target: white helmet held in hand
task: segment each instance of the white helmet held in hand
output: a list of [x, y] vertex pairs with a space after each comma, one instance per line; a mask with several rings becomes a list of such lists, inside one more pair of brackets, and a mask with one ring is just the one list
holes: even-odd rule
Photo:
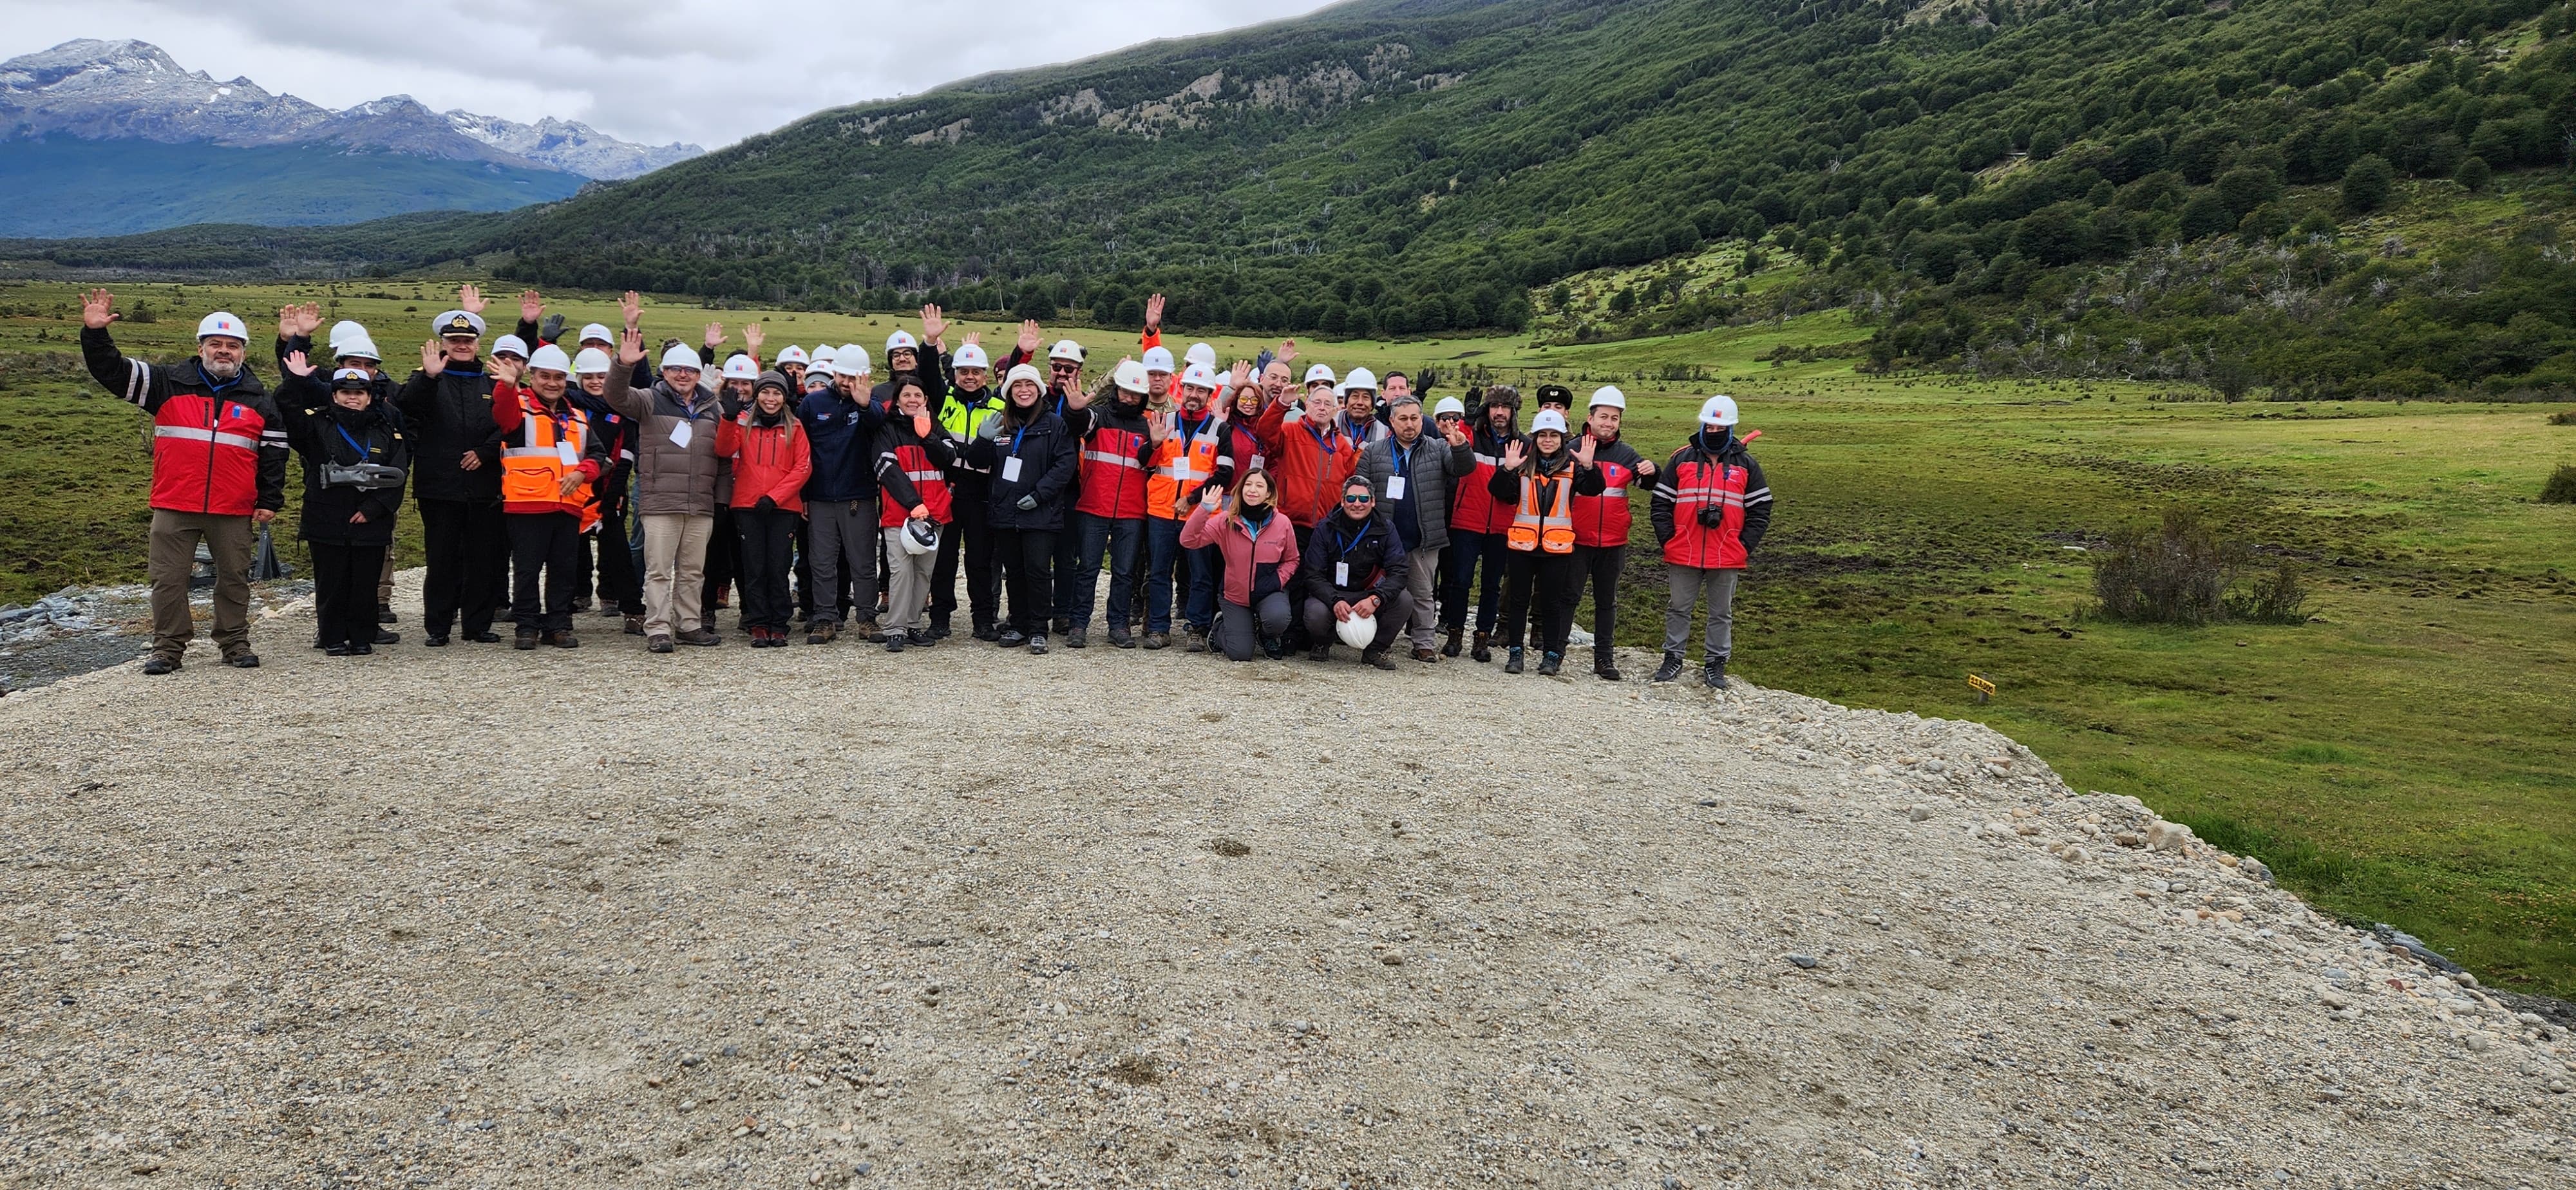
[[537, 349], [527, 360], [530, 371], [545, 370], [568, 374], [573, 371], [572, 361], [561, 348], [553, 344], [545, 344]]
[[1354, 648], [1365, 649], [1374, 643], [1378, 628], [1375, 617], [1355, 614], [1337, 624], [1337, 634], [1342, 643]]
[[907, 520], [904, 532], [899, 535], [900, 547], [906, 555], [916, 556], [935, 554], [939, 548], [940, 530], [938, 525], [928, 518]]
[[1702, 406], [1699, 417], [1700, 424], [1704, 426], [1729, 427], [1738, 424], [1740, 416], [1736, 402], [1729, 396], [1721, 394], [1709, 397]]

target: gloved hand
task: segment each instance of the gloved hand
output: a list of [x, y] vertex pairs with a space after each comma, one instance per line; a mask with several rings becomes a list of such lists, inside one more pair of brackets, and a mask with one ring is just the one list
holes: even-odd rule
[[1023, 495], [1016, 503], [1016, 507], [1022, 511], [1032, 511], [1039, 505], [1034, 495]]
[[995, 417], [986, 417], [977, 428], [976, 435], [981, 438], [988, 440], [997, 440], [1000, 419]]
[[766, 495], [762, 495], [754, 506], [756, 510], [764, 513], [776, 511], [778, 507], [773, 497]]
[[565, 324], [565, 316], [561, 313], [555, 313], [547, 316], [540, 326], [540, 335], [543, 340], [550, 343], [559, 341]]
[[1701, 508], [1697, 515], [1697, 519], [1702, 526], [1715, 528], [1722, 525], [1725, 511], [1723, 505], [1711, 504]]

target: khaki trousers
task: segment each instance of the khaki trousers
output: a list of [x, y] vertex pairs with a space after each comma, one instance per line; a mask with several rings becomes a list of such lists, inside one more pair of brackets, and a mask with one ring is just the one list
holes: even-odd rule
[[195, 548], [201, 537], [207, 544], [214, 568], [212, 636], [224, 657], [248, 651], [249, 572], [254, 558], [256, 534], [250, 517], [155, 510], [153, 514], [148, 543], [147, 568], [152, 588], [151, 603], [154, 633], [153, 654], [173, 660], [181, 659], [194, 635], [188, 592]]
[[645, 593], [645, 630], [647, 637], [694, 631], [704, 626], [701, 616], [702, 589], [706, 556], [715, 523], [713, 515], [649, 514], [643, 517], [646, 570]]

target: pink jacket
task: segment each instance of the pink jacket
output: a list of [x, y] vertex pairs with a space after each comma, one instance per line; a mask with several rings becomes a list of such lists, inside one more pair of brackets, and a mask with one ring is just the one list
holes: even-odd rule
[[1204, 502], [1195, 503], [1181, 533], [1180, 545], [1192, 549], [1213, 545], [1220, 547], [1225, 564], [1221, 598], [1232, 605], [1250, 605], [1254, 564], [1273, 566], [1282, 592], [1291, 586], [1299, 564], [1300, 554], [1294, 527], [1275, 507], [1255, 540], [1240, 517], [1212, 515]]

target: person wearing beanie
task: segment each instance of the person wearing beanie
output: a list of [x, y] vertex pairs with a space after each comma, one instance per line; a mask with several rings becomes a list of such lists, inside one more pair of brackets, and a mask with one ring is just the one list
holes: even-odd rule
[[722, 640], [703, 619], [701, 600], [704, 560], [714, 520], [717, 467], [716, 430], [722, 416], [715, 392], [700, 385], [701, 361], [693, 349], [677, 344], [665, 352], [657, 380], [642, 391], [630, 386], [631, 374], [646, 356], [642, 331], [631, 323], [621, 336], [617, 366], [608, 371], [603, 398], [614, 411], [638, 424], [633, 506], [643, 520], [646, 561], [644, 626], [648, 652], [671, 653], [676, 643], [711, 648]]
[[1393, 526], [1377, 507], [1374, 482], [1356, 473], [1344, 482], [1339, 510], [1319, 523], [1304, 546], [1298, 575], [1299, 599], [1314, 661], [1328, 661], [1342, 624], [1357, 619], [1375, 624], [1375, 631], [1360, 655], [1363, 663], [1385, 671], [1397, 668], [1386, 654], [1411, 619], [1412, 603], [1405, 584], [1410, 559]]
[[752, 401], [738, 413], [717, 423], [716, 455], [733, 463], [733, 488], [730, 494], [740, 564], [743, 624], [755, 648], [785, 646], [793, 605], [788, 584], [796, 527], [806, 508], [803, 493], [811, 472], [810, 442], [799, 420], [788, 408], [789, 383], [783, 372], [763, 371], [755, 379]]
[[523, 369], [515, 359], [496, 356], [490, 365], [495, 385], [490, 417], [502, 441], [502, 510], [513, 557], [515, 649], [532, 650], [539, 642], [566, 649], [579, 646], [571, 624], [573, 598], [580, 586], [574, 572], [583, 521], [594, 499], [592, 486], [605, 468], [608, 438], [593, 431], [586, 412], [567, 397], [572, 363], [561, 348], [549, 345], [535, 350]]
[[1290, 588], [1299, 573], [1301, 556], [1294, 527], [1278, 512], [1267, 471], [1256, 468], [1240, 474], [1230, 497], [1216, 485], [1204, 486], [1182, 530], [1183, 548], [1218, 548], [1225, 562], [1216, 629], [1217, 648], [1230, 661], [1249, 662], [1257, 649], [1274, 661], [1285, 656], [1284, 636], [1292, 619]]
[[[1567, 596], [1574, 582], [1572, 497], [1600, 494], [1604, 481], [1593, 463], [1594, 443], [1586, 436], [1569, 450], [1570, 430], [1561, 411], [1546, 408], [1534, 418], [1528, 441], [1509, 444], [1487, 487], [1495, 504], [1512, 509], [1512, 519], [1504, 537], [1505, 586], [1501, 638], [1509, 650], [1505, 673], [1523, 673], [1525, 635], [1535, 638], [1542, 652], [1538, 674], [1553, 677], [1559, 672], [1571, 625], [1573, 603]], [[1534, 632], [1527, 632], [1533, 614], [1537, 620]]]
[[1049, 615], [1054, 599], [1050, 577], [1056, 538], [1063, 529], [1067, 491], [1076, 469], [1077, 444], [1065, 425], [1048, 407], [1046, 382], [1035, 366], [1020, 364], [1011, 367], [1004, 382], [1005, 402], [1001, 414], [985, 420], [968, 446], [968, 464], [992, 476], [988, 489], [987, 521], [1007, 584], [1009, 625], [994, 642], [1004, 648], [1026, 646], [1032, 655], [1048, 652]]
[[436, 338], [422, 346], [421, 365], [396, 392], [394, 400], [414, 449], [413, 496], [423, 527], [426, 569], [423, 587], [425, 645], [447, 646], [452, 628], [461, 627], [466, 640], [490, 644], [501, 639], [490, 629], [505, 594], [511, 547], [501, 509], [500, 447], [492, 415], [494, 381], [479, 358], [485, 300], [473, 285], [459, 289], [459, 307], [437, 316], [431, 328]]
[[378, 390], [379, 378], [362, 368], [346, 367], [334, 371], [327, 389], [316, 379], [320, 372], [298, 347], [281, 359], [283, 377], [275, 396], [289, 445], [303, 460], [304, 495], [300, 532], [311, 554], [319, 637], [328, 656], [370, 655], [376, 643], [389, 643], [376, 618], [375, 580], [390, 542], [412, 455], [397, 420]]
[[1356, 475], [1366, 480], [1376, 494], [1378, 511], [1394, 528], [1408, 556], [1405, 573], [1412, 655], [1417, 662], [1436, 663], [1437, 590], [1442, 577], [1442, 556], [1449, 539], [1450, 507], [1456, 487], [1477, 469], [1471, 439], [1456, 415], [1449, 416], [1437, 435], [1426, 432], [1421, 402], [1408, 391], [1389, 397], [1386, 421], [1391, 435], [1370, 444], [1363, 452]]
[[[882, 632], [888, 652], [933, 645], [938, 640], [928, 626], [927, 611], [939, 551], [936, 542], [954, 516], [946, 469], [955, 461], [956, 441], [930, 412], [930, 401], [919, 378], [907, 372], [897, 382], [894, 402], [874, 440], [882, 510], [878, 519], [889, 564], [888, 609]], [[918, 549], [918, 541], [932, 540], [929, 550]]]
[[1717, 394], [1702, 404], [1697, 432], [1664, 464], [1649, 511], [1666, 565], [1668, 588], [1662, 662], [1653, 680], [1661, 684], [1677, 680], [1683, 670], [1691, 620], [1703, 591], [1709, 601], [1703, 660], [1705, 684], [1714, 689], [1727, 689], [1726, 667], [1731, 655], [1732, 601], [1744, 570], [1769, 525], [1775, 501], [1759, 466], [1744, 445], [1734, 432], [1741, 415], [1732, 397]]
[[1592, 395], [1582, 431], [1594, 445], [1594, 466], [1601, 474], [1604, 486], [1598, 495], [1577, 494], [1573, 499], [1575, 576], [1567, 598], [1569, 605], [1580, 603], [1588, 581], [1593, 597], [1594, 673], [1603, 680], [1618, 681], [1623, 676], [1613, 663], [1619, 589], [1632, 528], [1631, 488], [1657, 474], [1658, 467], [1620, 439], [1626, 397], [1616, 386], [1602, 386]]
[[1451, 511], [1445, 579], [1439, 601], [1447, 637], [1440, 653], [1451, 658], [1460, 655], [1471, 593], [1477, 612], [1471, 659], [1480, 663], [1491, 661], [1489, 644], [1503, 604], [1504, 547], [1513, 509], [1496, 503], [1488, 492], [1503, 453], [1520, 438], [1516, 423], [1521, 399], [1515, 387], [1498, 384], [1479, 393], [1471, 390], [1465, 404], [1474, 409], [1475, 421], [1470, 433], [1474, 470], [1459, 484]]
[[990, 642], [997, 639], [1000, 596], [995, 555], [985, 516], [991, 476], [974, 468], [966, 459], [961, 445], [975, 440], [985, 421], [1001, 413], [1001, 400], [988, 359], [976, 336], [972, 333], [948, 361], [949, 392], [937, 405], [938, 419], [951, 442], [959, 445], [955, 459], [947, 469], [952, 519], [940, 536], [940, 547], [931, 578], [930, 630], [935, 638], [948, 635], [956, 604], [959, 567], [962, 560], [973, 639]]
[[830, 366], [832, 385], [829, 389], [809, 390], [795, 411], [810, 440], [813, 468], [804, 493], [809, 519], [811, 613], [808, 618], [807, 644], [829, 644], [839, 636], [844, 617], [857, 611], [862, 617], [853, 627], [862, 640], [877, 640], [880, 630], [876, 620], [875, 548], [879, 540], [879, 494], [872, 448], [885, 411], [871, 400], [868, 379], [872, 361], [858, 344], [836, 347]]

